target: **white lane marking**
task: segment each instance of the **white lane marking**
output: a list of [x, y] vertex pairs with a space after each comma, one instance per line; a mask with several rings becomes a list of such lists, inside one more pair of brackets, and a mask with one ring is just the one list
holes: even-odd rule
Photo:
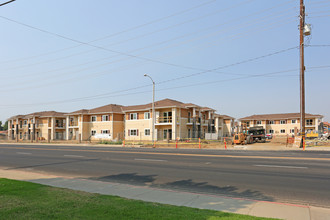
[[151, 159], [142, 159], [136, 158], [133, 160], [144, 161], [148, 161], [161, 162], [167, 162], [167, 160], [163, 160]]
[[33, 153], [21, 152], [16, 152], [17, 154], [30, 155]]
[[64, 157], [83, 157], [85, 156], [77, 155], [64, 155]]
[[255, 165], [253, 166], [262, 167], [267, 167], [282, 168], [286, 168], [301, 169], [308, 169], [308, 167], [304, 167], [292, 166], [286, 166], [272, 165]]

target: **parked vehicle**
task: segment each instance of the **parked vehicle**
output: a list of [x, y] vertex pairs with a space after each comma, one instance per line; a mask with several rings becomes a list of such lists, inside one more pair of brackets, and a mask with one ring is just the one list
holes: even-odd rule
[[266, 141], [266, 134], [265, 129], [261, 126], [258, 126], [254, 127], [250, 127], [248, 132], [251, 136], [253, 140], [253, 142], [261, 142], [265, 143]]
[[270, 134], [266, 134], [266, 139], [272, 139], [273, 138], [273, 134], [269, 133]]

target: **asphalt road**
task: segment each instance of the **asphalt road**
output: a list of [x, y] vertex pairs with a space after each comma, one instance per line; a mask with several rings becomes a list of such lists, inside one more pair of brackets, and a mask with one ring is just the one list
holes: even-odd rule
[[0, 166], [12, 170], [19, 169], [80, 177], [112, 182], [126, 183], [133, 185], [140, 185], [177, 190], [227, 196], [232, 197], [267, 201], [282, 202], [326, 207], [330, 207], [330, 152], [324, 151], [303, 152], [299, 151], [245, 151], [221, 150], [157, 149], [110, 147], [91, 147], [42, 145], [0, 145]]

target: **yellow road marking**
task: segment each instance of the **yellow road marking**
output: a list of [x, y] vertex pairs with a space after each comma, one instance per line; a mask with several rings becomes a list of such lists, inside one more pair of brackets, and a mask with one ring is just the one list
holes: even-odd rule
[[315, 160], [330, 161], [330, 158], [316, 158], [296, 157], [281, 157], [277, 156], [273, 157], [267, 156], [257, 156], [227, 155], [221, 155], [199, 154], [195, 154], [173, 153], [151, 152], [139, 152], [119, 151], [115, 151], [107, 150], [109, 151], [101, 150], [95, 150], [73, 149], [62, 149], [40, 148], [36, 148], [28, 147], [30, 148], [20, 147], [4, 147], [0, 146], [0, 148], [5, 149], [19, 149], [34, 150], [38, 150], [59, 151], [64, 151], [85, 152], [90, 152], [111, 153], [115, 153], [132, 154], [136, 154], [157, 155], [161, 155], [182, 156], [203, 157], [207, 157], [228, 158], [240, 158], [261, 159], [277, 159], [298, 160]]

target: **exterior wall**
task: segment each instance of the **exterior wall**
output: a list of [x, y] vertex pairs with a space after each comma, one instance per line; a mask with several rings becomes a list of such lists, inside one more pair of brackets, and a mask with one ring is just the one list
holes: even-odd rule
[[[139, 119], [137, 120], [126, 120], [125, 129], [125, 139], [128, 140], [152, 140], [152, 119]], [[135, 136], [130, 135], [129, 132], [130, 130], [134, 130], [132, 129], [136, 129], [138, 130], [138, 134]], [[145, 136], [145, 129], [150, 129], [150, 134], [149, 136]], [[157, 130], [157, 127], [156, 128]], [[156, 138], [156, 135], [155, 136]]]
[[222, 124], [222, 134], [224, 137], [228, 137], [232, 135], [233, 120], [231, 119], [223, 119]]

